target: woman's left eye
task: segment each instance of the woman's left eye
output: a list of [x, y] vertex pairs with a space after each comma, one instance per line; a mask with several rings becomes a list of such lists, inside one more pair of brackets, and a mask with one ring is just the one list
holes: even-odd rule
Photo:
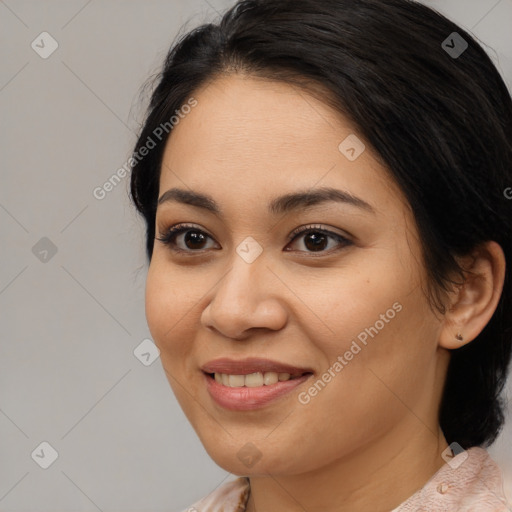
[[[168, 229], [158, 237], [155, 238], [168, 246], [175, 252], [198, 252], [209, 248], [204, 246], [207, 239], [214, 240], [208, 234], [194, 226], [179, 224]], [[342, 235], [335, 233], [318, 226], [307, 226], [293, 231], [288, 238], [290, 243], [302, 238], [302, 245], [306, 248], [306, 252], [332, 252], [333, 246], [329, 247], [329, 240], [334, 241], [334, 247], [339, 246], [338, 250], [353, 244], [352, 242]], [[180, 247], [179, 238], [185, 246]]]
[[291, 233], [290, 238], [292, 242], [301, 238], [303, 239], [303, 246], [307, 248], [307, 252], [332, 252], [333, 247], [332, 246], [325, 251], [329, 239], [335, 241], [334, 247], [339, 246], [337, 250], [340, 250], [352, 244], [350, 240], [341, 235], [322, 228], [321, 226], [306, 226], [308, 227], [298, 229]]

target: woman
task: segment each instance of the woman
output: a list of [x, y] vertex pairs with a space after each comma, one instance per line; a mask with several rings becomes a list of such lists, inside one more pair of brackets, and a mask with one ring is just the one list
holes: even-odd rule
[[502, 397], [511, 354], [512, 312], [510, 271], [512, 219], [509, 189], [512, 185], [512, 101], [506, 86], [486, 53], [468, 33], [431, 9], [407, 0], [242, 0], [217, 23], [203, 26], [185, 35], [169, 52], [134, 153], [130, 193], [146, 223], [148, 267], [145, 314], [170, 384], [180, 404], [213, 461], [238, 477], [192, 506], [189, 510], [258, 511], [508, 511], [499, 469], [485, 450], [497, 437], [504, 421]]

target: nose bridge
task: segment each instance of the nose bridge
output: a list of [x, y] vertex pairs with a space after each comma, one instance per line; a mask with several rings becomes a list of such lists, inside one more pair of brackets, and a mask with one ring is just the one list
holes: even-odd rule
[[214, 297], [215, 306], [222, 308], [229, 305], [229, 311], [241, 317], [249, 315], [259, 300], [264, 300], [265, 290], [263, 274], [269, 272], [266, 266], [267, 262], [265, 258], [260, 255], [254, 258], [254, 250], [250, 249], [246, 252], [242, 252], [242, 256], [239, 254], [240, 248], [247, 249], [242, 243], [237, 248], [231, 260], [231, 268], [220, 282]]
[[234, 338], [243, 336], [244, 331], [254, 327], [276, 329], [280, 328], [285, 320], [285, 313], [281, 303], [276, 298], [274, 292], [276, 288], [273, 282], [272, 272], [267, 268], [268, 261], [263, 254], [263, 248], [253, 238], [249, 237], [238, 245], [231, 259], [231, 267], [224, 275], [214, 289], [211, 301], [203, 312], [203, 323], [214, 328], [226, 336]]
[[220, 282], [216, 299], [220, 298], [223, 302], [224, 300], [235, 302], [243, 309], [247, 311], [247, 304], [255, 300], [255, 295], [261, 293], [260, 287], [262, 283], [261, 277], [265, 272], [269, 272], [267, 266], [267, 259], [263, 253], [263, 247], [253, 237], [247, 237], [236, 246], [230, 261], [231, 267], [229, 271]]

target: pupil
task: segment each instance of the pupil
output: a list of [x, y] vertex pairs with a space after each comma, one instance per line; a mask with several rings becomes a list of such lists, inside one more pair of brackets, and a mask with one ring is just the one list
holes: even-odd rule
[[185, 242], [189, 248], [199, 248], [197, 247], [189, 247], [188, 243], [192, 241], [192, 245], [195, 244], [199, 244], [204, 243], [204, 237], [202, 234], [192, 231], [188, 231], [185, 235]]
[[[317, 251], [322, 249], [325, 248], [325, 242], [326, 238], [325, 235], [316, 233], [310, 233], [310, 234], [306, 236], [305, 243], [305, 244], [308, 249], [312, 249], [313, 251]], [[312, 241], [313, 243], [311, 247], [308, 243], [308, 241]]]

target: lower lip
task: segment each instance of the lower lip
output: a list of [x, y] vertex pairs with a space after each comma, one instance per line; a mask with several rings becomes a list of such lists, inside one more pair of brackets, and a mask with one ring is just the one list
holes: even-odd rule
[[203, 374], [206, 380], [207, 389], [210, 395], [217, 404], [227, 409], [235, 411], [245, 411], [258, 409], [276, 400], [289, 393], [306, 381], [313, 374], [306, 374], [300, 377], [286, 381], [280, 381], [274, 384], [255, 387], [230, 387], [220, 384], [207, 374]]

